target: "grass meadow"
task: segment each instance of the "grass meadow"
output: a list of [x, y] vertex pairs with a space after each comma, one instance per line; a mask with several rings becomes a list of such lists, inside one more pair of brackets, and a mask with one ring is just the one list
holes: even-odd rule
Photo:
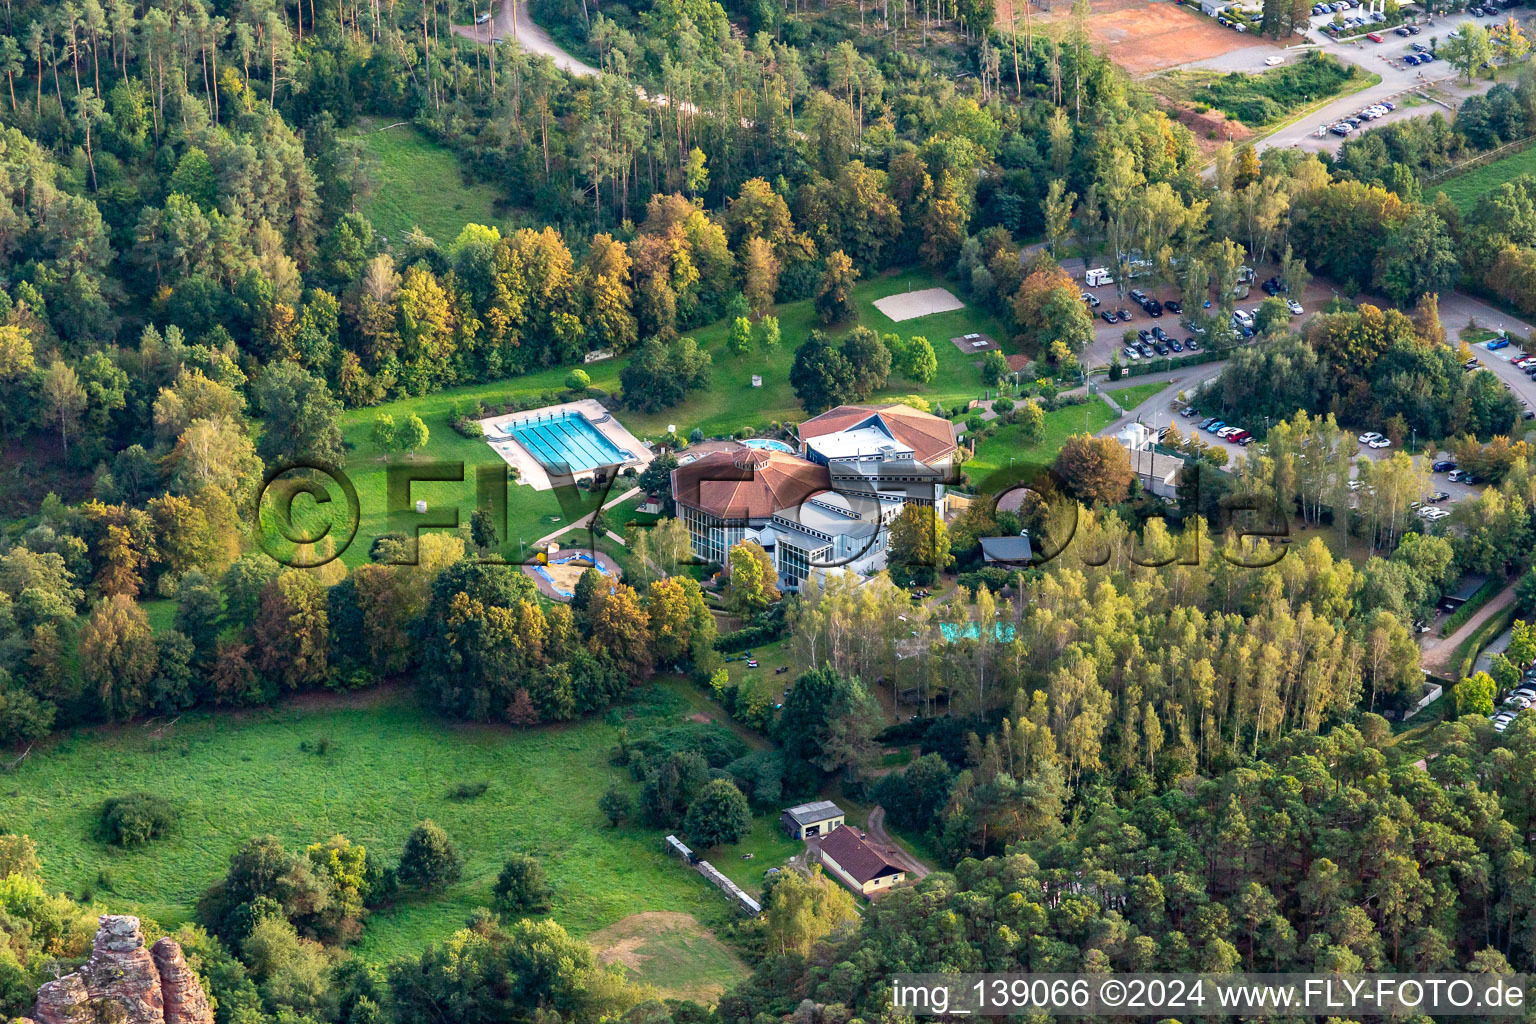
[[1495, 161], [1481, 165], [1462, 174], [1451, 177], [1433, 186], [1434, 191], [1444, 192], [1462, 213], [1470, 212], [1480, 197], [1506, 182], [1525, 174], [1536, 174], [1536, 147], [1530, 147]]
[[444, 245], [454, 240], [467, 223], [494, 225], [505, 231], [515, 222], [497, 211], [502, 198], [495, 187], [486, 183], [466, 184], [457, 157], [409, 123], [392, 123], [382, 119], [368, 119], [361, 123], [356, 135], [377, 162], [374, 192], [362, 203], [362, 211], [376, 230], [397, 244], [414, 225]]
[[[0, 817], [6, 829], [31, 834], [42, 853], [44, 877], [51, 888], [110, 901], [114, 910], [140, 912], [168, 926], [190, 919], [197, 896], [225, 872], [229, 855], [248, 837], [271, 833], [294, 852], [339, 832], [393, 861], [415, 823], [429, 817], [444, 827], [467, 859], [463, 879], [439, 897], [408, 897], [368, 918], [358, 953], [378, 963], [412, 953], [460, 928], [475, 907], [489, 905], [492, 884], [507, 853], [520, 850], [541, 858], [557, 890], [552, 918], [582, 937], [641, 913], [684, 913], [716, 928], [735, 917], [722, 895], [661, 850], [661, 832], [635, 822], [610, 829], [597, 810], [598, 796], [615, 780], [635, 789], [626, 772], [607, 763], [619, 733], [613, 717], [525, 731], [447, 723], [423, 713], [408, 690], [385, 690], [340, 697], [313, 697], [276, 708], [70, 732], [37, 749], [0, 784]], [[106, 798], [138, 790], [165, 792], [181, 807], [181, 820], [172, 837], [129, 852], [107, 846], [95, 837], [96, 815]], [[769, 814], [757, 818], [753, 834], [739, 846], [710, 853], [742, 885], [759, 889], [763, 871], [794, 851]], [[627, 712], [630, 732], [681, 720], [695, 708], [678, 694], [687, 685], [676, 679], [642, 692]], [[448, 797], [455, 783], [490, 781], [486, 795], [462, 802]], [[738, 970], [731, 960], [699, 965], [706, 973]]]

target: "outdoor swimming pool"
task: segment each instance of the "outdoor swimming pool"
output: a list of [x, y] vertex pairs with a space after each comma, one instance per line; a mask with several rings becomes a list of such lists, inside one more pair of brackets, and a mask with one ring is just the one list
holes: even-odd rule
[[510, 434], [546, 468], [560, 470], [567, 468], [574, 474], [600, 466], [619, 464], [629, 461], [635, 456], [631, 453], [620, 449], [594, 427], [588, 419], [579, 413], [567, 411], [540, 419], [527, 420], [510, 425]]
[[[954, 623], [940, 623], [939, 627], [944, 640], [951, 643], [961, 639], [980, 639], [981, 633], [979, 625], [973, 621], [962, 624]], [[993, 630], [996, 640], [1004, 643], [1011, 642], [1015, 635], [1015, 626], [1011, 623], [996, 623]]]
[[772, 450], [790, 454], [794, 454], [795, 449], [787, 443], [775, 439], [759, 438], [745, 439], [741, 443], [750, 448]]

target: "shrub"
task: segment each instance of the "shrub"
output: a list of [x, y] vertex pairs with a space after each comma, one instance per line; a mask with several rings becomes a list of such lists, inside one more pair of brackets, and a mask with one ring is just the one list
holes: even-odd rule
[[470, 782], [462, 781], [456, 784], [449, 790], [448, 798], [457, 801], [464, 801], [473, 800], [485, 794], [489, 787], [489, 782], [484, 780]]
[[178, 811], [171, 802], [155, 794], [137, 792], [106, 800], [101, 809], [102, 833], [108, 843], [126, 848], [138, 846], [167, 836], [178, 820]]
[[438, 890], [458, 881], [462, 874], [462, 860], [455, 846], [444, 830], [429, 819], [418, 824], [407, 839], [397, 872], [398, 880], [403, 885], [425, 890]]
[[547, 912], [550, 908], [553, 892], [540, 862], [531, 856], [519, 853], [511, 856], [505, 863], [493, 887], [494, 906], [501, 913], [510, 915]]

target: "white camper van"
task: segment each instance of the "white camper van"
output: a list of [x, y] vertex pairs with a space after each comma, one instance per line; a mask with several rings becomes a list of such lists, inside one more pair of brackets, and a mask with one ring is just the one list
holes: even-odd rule
[[1087, 269], [1085, 276], [1085, 282], [1088, 287], [1097, 287], [1112, 284], [1113, 278], [1108, 269], [1103, 267]]

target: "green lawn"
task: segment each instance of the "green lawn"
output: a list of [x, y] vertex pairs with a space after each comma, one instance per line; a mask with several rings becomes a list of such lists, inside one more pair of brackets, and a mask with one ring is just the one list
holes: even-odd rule
[[[728, 325], [722, 320], [687, 333], [713, 354], [712, 386], [679, 405], [652, 415], [621, 413], [620, 419], [639, 437], [663, 433], [668, 424], [677, 424], [684, 434], [696, 426], [712, 436], [765, 427], [772, 422], [798, 422], [808, 418], [787, 380], [796, 349], [819, 324], [810, 299], [777, 305], [783, 343], [771, 356], [757, 349], [738, 357], [724, 348]], [[863, 280], [854, 288], [857, 322], [880, 334], [895, 333], [903, 337], [924, 336], [931, 342], [938, 360], [938, 373], [932, 384], [924, 385], [893, 375], [886, 389], [870, 400], [891, 401], [912, 394], [948, 406], [982, 396], [979, 357], [962, 354], [948, 339], [968, 333], [987, 333], [1012, 352], [1009, 336], [997, 319], [974, 306], [896, 323], [874, 308], [873, 301], [900, 292], [953, 285], [924, 271], [904, 271]], [[826, 330], [831, 337], [843, 337], [856, 323], [851, 321]], [[750, 387], [753, 374], [761, 375], [764, 385], [758, 390]]]
[[1043, 437], [1040, 442], [1031, 446], [1022, 445], [1019, 435], [1021, 429], [1018, 424], [1003, 426], [995, 435], [978, 441], [975, 455], [963, 464], [962, 469], [975, 487], [995, 471], [1009, 469], [1011, 457], [1020, 468], [1027, 463], [1045, 464], [1051, 462], [1068, 436], [1083, 433], [1095, 433], [1116, 419], [1115, 413], [1100, 398], [1094, 397], [1087, 404], [1068, 406], [1046, 414]]
[[467, 223], [494, 225], [505, 231], [514, 223], [496, 210], [501, 196], [491, 184], [466, 182], [454, 152], [430, 139], [410, 123], [400, 124], [384, 119], [364, 120], [356, 133], [368, 150], [378, 161], [374, 176], [374, 189], [361, 208], [375, 229], [397, 245], [411, 227], [418, 226], [441, 244], [450, 243]]
[[1470, 212], [1480, 197], [1503, 183], [1525, 174], [1536, 174], [1536, 147], [1531, 147], [1436, 183], [1433, 187], [1435, 191], [1444, 191], [1456, 207], [1464, 213]]
[[1128, 412], [1155, 395], [1164, 390], [1169, 386], [1167, 381], [1161, 382], [1151, 382], [1116, 388], [1105, 388], [1101, 389], [1112, 396], [1115, 402]]
[[[114, 909], [140, 912], [170, 926], [189, 918], [198, 895], [225, 872], [229, 855], [248, 837], [271, 832], [294, 851], [339, 832], [393, 860], [416, 821], [431, 817], [447, 830], [467, 859], [464, 878], [439, 899], [407, 899], [368, 918], [359, 951], [376, 962], [413, 952], [459, 928], [476, 906], [488, 905], [491, 885], [507, 852], [526, 851], [542, 859], [557, 889], [553, 918], [583, 936], [642, 911], [682, 911], [714, 925], [731, 917], [729, 906], [702, 878], [662, 853], [660, 832], [636, 823], [610, 830], [597, 811], [596, 801], [611, 780], [628, 778], [606, 762], [619, 730], [599, 720], [527, 731], [448, 724], [422, 713], [409, 692], [363, 694], [356, 700], [313, 699], [276, 710], [184, 716], [163, 737], [151, 724], [72, 732], [34, 753], [10, 774], [0, 796], [0, 814], [7, 829], [29, 834], [37, 841], [50, 888], [110, 899]], [[93, 839], [96, 810], [110, 796], [143, 789], [169, 793], [182, 807], [181, 823], [173, 837], [128, 853]], [[746, 882], [781, 858], [786, 845], [773, 838], [773, 815], [763, 815], [746, 843], [721, 853], [722, 869]], [[664, 691], [655, 691], [630, 731], [684, 718], [690, 706]], [[463, 803], [447, 798], [451, 785], [489, 779], [487, 795]], [[321, 739], [329, 740], [324, 754], [311, 752]], [[739, 859], [746, 850], [759, 854], [752, 862]]]
[[[525, 376], [459, 388], [345, 412], [341, 424], [347, 451], [346, 470], [358, 493], [361, 521], [356, 539], [343, 555], [345, 565], [366, 564], [372, 539], [389, 530], [386, 495], [387, 468], [391, 459], [370, 439], [374, 419], [386, 412], [398, 421], [413, 412], [429, 427], [430, 440], [413, 461], [464, 462], [465, 481], [414, 483], [410, 498], [427, 500], [432, 509], [457, 506], [465, 523], [475, 507], [474, 466], [496, 466], [502, 461], [485, 440], [460, 437], [449, 425], [455, 406], [473, 399], [495, 405], [560, 390], [569, 368], [554, 368]], [[756, 350], [740, 358], [725, 350], [726, 326], [722, 320], [690, 333], [713, 355], [712, 386], [677, 406], [650, 415], [620, 410], [619, 420], [641, 440], [657, 437], [674, 423], [684, 435], [697, 426], [712, 437], [745, 429], [766, 430], [773, 421], [800, 421], [807, 417], [787, 381], [794, 350], [816, 325], [812, 302], [804, 301], [777, 306], [784, 343], [772, 356]], [[1001, 341], [1008, 336], [994, 317], [972, 307], [895, 324], [872, 306], [875, 299], [899, 292], [944, 284], [942, 280], [917, 271], [877, 277], [855, 287], [860, 322], [881, 334], [924, 335], [933, 343], [939, 366], [937, 378], [927, 386], [895, 376], [873, 401], [893, 401], [912, 394], [949, 408], [982, 394], [979, 359], [961, 353], [948, 339], [965, 333], [984, 332]], [[502, 550], [506, 558], [522, 561], [533, 541], [574, 520], [573, 510], [561, 508], [552, 491], [539, 492], [515, 483], [508, 488], [508, 539]], [[594, 387], [617, 392], [624, 358], [587, 365]], [[293, 504], [299, 520], [314, 512], [311, 499], [301, 494]], [[619, 509], [612, 518], [617, 533], [628, 518], [648, 518]], [[763, 375], [765, 387], [754, 391], [749, 382], [754, 373]], [[849, 322], [831, 332], [840, 337], [854, 326]]]

